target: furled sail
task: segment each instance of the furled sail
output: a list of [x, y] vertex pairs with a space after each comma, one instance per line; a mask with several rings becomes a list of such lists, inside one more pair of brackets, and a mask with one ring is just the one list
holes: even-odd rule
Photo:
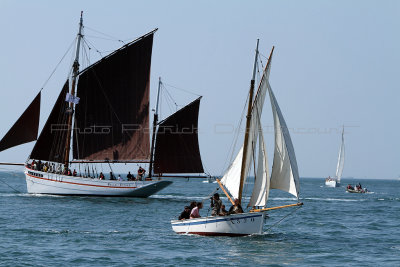
[[30, 158], [35, 159], [58, 162], [62, 163], [64, 160], [66, 140], [68, 129], [67, 121], [69, 112], [68, 104], [65, 100], [65, 98], [69, 88], [69, 83], [67, 81], [58, 97], [56, 102], [51, 112], [31, 153]]
[[299, 196], [299, 177], [297, 163], [294, 150], [288, 129], [271, 87], [268, 82], [268, 87], [274, 120], [275, 136], [275, 142], [274, 157], [270, 185], [270, 189], [279, 189], [287, 192], [297, 197]]
[[154, 173], [203, 173], [204, 171], [199, 150], [198, 135], [198, 118], [200, 102], [201, 97], [181, 109], [166, 119], [160, 122], [156, 137], [156, 143], [154, 161]]
[[39, 123], [40, 111], [40, 107], [41, 93], [39, 93], [24, 112], [6, 134], [0, 142], [0, 151], [2, 151], [15, 146], [36, 140], [37, 138]]
[[124, 46], [118, 50], [82, 71], [79, 77], [77, 95], [81, 100], [76, 106], [73, 144], [73, 158], [89, 160], [148, 160], [150, 156], [149, 125], [149, 96], [151, 60], [154, 30], [151, 32]]
[[262, 131], [261, 123], [259, 123], [259, 151], [257, 169], [251, 198], [248, 207], [259, 206], [266, 206], [269, 194], [269, 185], [270, 187], [268, 172], [268, 167], [267, 152]]
[[340, 181], [342, 174], [344, 166], [345, 151], [344, 138], [344, 130], [343, 128], [342, 135], [342, 139], [341, 146], [339, 151], [337, 167], [336, 174], [337, 182], [341, 183], [340, 182]]

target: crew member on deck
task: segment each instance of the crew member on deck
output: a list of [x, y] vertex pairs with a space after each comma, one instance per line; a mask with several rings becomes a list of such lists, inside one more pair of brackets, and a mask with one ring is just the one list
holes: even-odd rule
[[203, 206], [202, 202], [198, 202], [196, 207], [193, 208], [190, 214], [190, 219], [195, 218], [197, 218], [201, 217], [199, 211]]
[[144, 176], [146, 171], [140, 166], [138, 170], [138, 180], [142, 181], [140, 180], [142, 180]]
[[210, 205], [212, 209], [212, 211], [211, 216], [215, 216], [219, 215], [221, 209], [222, 203], [222, 202], [219, 197], [219, 194], [217, 193], [215, 193], [211, 199], [211, 203]]
[[105, 178], [103, 173], [101, 171], [99, 177], [100, 180], [104, 180]]
[[133, 175], [129, 172], [128, 171], [127, 179], [128, 181], [132, 181], [133, 179]]
[[181, 220], [189, 219], [190, 217], [190, 215], [191, 211], [189, 206], [185, 206], [184, 209], [180, 215], [178, 219]]
[[232, 214], [244, 213], [243, 212], [243, 210], [240, 204], [239, 205], [239, 200], [237, 199], [234, 200], [234, 205], [230, 207], [229, 212], [227, 213]]

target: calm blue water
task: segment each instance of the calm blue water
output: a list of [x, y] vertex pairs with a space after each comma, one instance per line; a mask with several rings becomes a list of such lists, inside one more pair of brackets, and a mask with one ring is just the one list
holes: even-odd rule
[[[170, 225], [170, 220], [178, 216], [184, 206], [191, 200], [200, 200], [212, 192], [217, 185], [205, 183], [201, 180], [174, 180], [174, 184], [148, 199], [81, 197], [36, 196], [26, 194], [25, 181], [22, 173], [8, 172], [0, 172], [0, 266], [125, 266], [129, 265], [168, 266], [204, 266], [208, 265], [227, 266], [252, 266], [256, 265], [289, 266], [400, 266], [400, 181], [388, 180], [344, 180], [342, 184], [361, 182], [363, 186], [374, 192], [369, 194], [346, 194], [344, 188], [325, 188], [323, 179], [301, 179], [301, 196], [304, 206], [272, 229], [268, 228], [294, 209], [284, 209], [271, 212], [263, 235], [244, 237], [206, 237], [178, 235], [173, 232]], [[272, 192], [268, 206], [286, 204], [293, 199], [284, 193]], [[17, 193], [3, 182], [22, 192]], [[207, 215], [207, 208], [200, 211], [202, 215]]]

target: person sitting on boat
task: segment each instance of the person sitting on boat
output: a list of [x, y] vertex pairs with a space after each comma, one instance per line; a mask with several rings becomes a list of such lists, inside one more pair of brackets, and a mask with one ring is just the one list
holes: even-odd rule
[[210, 205], [212, 209], [212, 211], [211, 216], [215, 216], [219, 215], [221, 209], [222, 203], [222, 201], [221, 201], [218, 193], [215, 193], [211, 199], [211, 203]]
[[228, 215], [228, 211], [225, 209], [225, 205], [221, 205], [221, 209], [219, 214], [220, 216], [224, 216]]
[[228, 213], [230, 214], [234, 214], [243, 213], [243, 210], [240, 204], [239, 203], [239, 199], [235, 199], [234, 201], [234, 205], [231, 206]]
[[118, 175], [118, 181], [122, 181], [122, 179], [120, 175]]
[[103, 173], [101, 171], [99, 177], [100, 180], [104, 180], [105, 178]]
[[194, 209], [197, 205], [196, 201], [192, 201], [189, 206], [191, 212], [192, 209], [193, 211], [193, 207]]
[[195, 218], [197, 218], [201, 217], [199, 211], [203, 206], [202, 202], [198, 202], [196, 207], [193, 208], [190, 214], [190, 219]]
[[73, 175], [73, 176], [77, 176], [76, 168], [75, 170], [74, 168]]
[[140, 180], [141, 181], [146, 171], [140, 166], [138, 170], [138, 180]]
[[354, 190], [354, 187], [350, 184], [348, 184], [347, 189]]
[[132, 181], [133, 180], [133, 176], [129, 171], [127, 175], [127, 180], [130, 181]]
[[189, 219], [190, 217], [190, 215], [191, 211], [189, 206], [185, 206], [184, 209], [180, 215], [178, 219], [181, 220]]

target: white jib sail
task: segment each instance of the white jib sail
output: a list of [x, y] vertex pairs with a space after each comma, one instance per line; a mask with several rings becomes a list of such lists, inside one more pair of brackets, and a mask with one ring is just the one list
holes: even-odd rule
[[336, 172], [337, 183], [338, 181], [340, 184], [340, 181], [342, 174], [344, 166], [345, 151], [344, 138], [344, 130], [343, 128], [342, 135], [342, 141], [341, 146], [339, 151], [337, 167]]
[[259, 123], [259, 151], [257, 169], [253, 190], [251, 198], [248, 207], [259, 206], [264, 206], [265, 208], [268, 199], [269, 191], [269, 186], [270, 186], [268, 174], [268, 167], [267, 152], [264, 141], [262, 130], [261, 123]]
[[233, 198], [238, 198], [239, 190], [240, 179], [242, 162], [243, 152], [243, 146], [242, 146], [233, 162], [226, 173], [224, 175], [221, 180], [221, 182], [225, 187], [231, 194]]
[[297, 197], [298, 198], [300, 186], [299, 183], [299, 177], [297, 163], [294, 150], [288, 129], [271, 87], [268, 82], [268, 87], [274, 120], [275, 136], [275, 144], [273, 165], [272, 170], [270, 184], [270, 188], [283, 190]]

